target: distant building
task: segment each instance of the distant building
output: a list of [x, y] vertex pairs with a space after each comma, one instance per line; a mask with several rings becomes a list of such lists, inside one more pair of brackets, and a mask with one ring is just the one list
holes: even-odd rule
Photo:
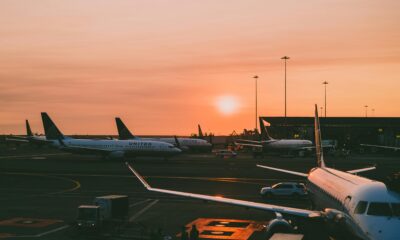
[[[321, 117], [320, 120], [322, 134], [322, 138], [326, 140], [336, 140], [339, 147], [358, 148], [360, 143], [394, 146], [400, 146], [400, 118], [394, 117], [329, 117], [325, 118]], [[308, 139], [314, 141], [314, 117], [308, 117], [279, 117], [259, 117], [271, 124], [267, 129], [272, 138], [299, 138]]]

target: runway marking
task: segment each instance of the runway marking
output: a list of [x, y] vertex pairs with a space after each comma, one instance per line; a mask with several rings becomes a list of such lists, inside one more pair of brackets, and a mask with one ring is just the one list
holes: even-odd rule
[[13, 236], [13, 238], [33, 238], [42, 237], [46, 235], [60, 231], [70, 227], [69, 225], [66, 225], [62, 226], [58, 228], [47, 231], [39, 234], [33, 235], [25, 235], [17, 236]]
[[81, 186], [80, 182], [79, 181], [68, 178], [57, 176], [44, 174], [38, 173], [27, 173], [9, 172], [0, 172], [0, 174], [12, 175], [16, 175], [35, 176], [47, 178], [50, 178], [67, 181], [73, 183], [74, 185], [74, 187], [58, 191], [46, 193], [29, 195], [32, 196], [37, 196], [48, 195], [64, 193], [68, 192], [72, 192], [80, 188]]
[[146, 202], [153, 200], [151, 199], [145, 199], [147, 200], [138, 201], [140, 202], [133, 203], [129, 205], [129, 208], [131, 208], [137, 205], [139, 205]]
[[[259, 232], [263, 230], [266, 223], [262, 222], [247, 220], [225, 219], [215, 219], [203, 218], [199, 218], [189, 223], [185, 227], [189, 233], [191, 228], [195, 224], [197, 228], [199, 233], [199, 239], [208, 239], [227, 240], [231, 239], [242, 240], [247, 240], [251, 237], [254, 232]], [[181, 233], [179, 233], [175, 236], [181, 237]]]
[[60, 231], [69, 227], [70, 227], [69, 225], [66, 225], [62, 226], [58, 228], [51, 230], [48, 231], [40, 234], [36, 235], [36, 237], [41, 237], [55, 232]]
[[129, 222], [132, 222], [146, 211], [156, 204], [156, 202], [157, 204], [159, 200], [157, 200], [159, 199], [155, 200], [150, 203], [145, 207], [134, 215], [129, 219]]
[[47, 219], [39, 219], [29, 218], [25, 218], [17, 217], [19, 218], [14, 218], [6, 220], [0, 221], [0, 226], [22, 227], [33, 228], [40, 228], [49, 226], [53, 224], [62, 222], [61, 220]]
[[56, 153], [52, 154], [42, 154], [26, 155], [19, 155], [5, 156], [1, 156], [0, 159], [13, 158], [20, 158], [29, 157], [27, 158], [37, 157], [54, 156], [65, 155], [69, 155], [72, 153]]

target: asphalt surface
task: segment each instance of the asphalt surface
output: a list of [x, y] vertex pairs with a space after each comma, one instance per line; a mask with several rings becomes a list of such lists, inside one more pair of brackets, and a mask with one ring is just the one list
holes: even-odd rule
[[[262, 211], [214, 203], [205, 203], [201, 201], [148, 192], [131, 173], [123, 161], [104, 160], [95, 156], [72, 155], [45, 148], [38, 148], [26, 146], [13, 147], [0, 145], [0, 238], [16, 239], [21, 237], [29, 239], [78, 239], [95, 238], [108, 239], [147, 238], [150, 232], [161, 229], [164, 235], [176, 236], [181, 227], [200, 218], [235, 219], [257, 221], [261, 224], [267, 222], [275, 216]], [[270, 156], [255, 159], [245, 153], [235, 158], [224, 159], [218, 158], [211, 154], [186, 154], [166, 160], [155, 158], [146, 158], [128, 159], [132, 166], [154, 187], [211, 195], [215, 195], [258, 202], [264, 202], [293, 207], [310, 208], [310, 202], [306, 199], [292, 199], [288, 198], [268, 200], [261, 198], [259, 188], [283, 181], [304, 181], [303, 178], [257, 168], [255, 164], [264, 164], [302, 172], [306, 172], [316, 165], [314, 157], [301, 158], [293, 157]], [[130, 199], [130, 222], [125, 228], [115, 233], [106, 232], [96, 237], [83, 235], [73, 227], [78, 205], [91, 204], [95, 196], [118, 194], [128, 195]], [[345, 158], [326, 157], [328, 166], [343, 170], [347, 170], [374, 165], [378, 165], [378, 170], [362, 174], [373, 179], [382, 179], [400, 169], [399, 156], [367, 155], [358, 155]], [[251, 239], [266, 239], [261, 233], [253, 235]]]

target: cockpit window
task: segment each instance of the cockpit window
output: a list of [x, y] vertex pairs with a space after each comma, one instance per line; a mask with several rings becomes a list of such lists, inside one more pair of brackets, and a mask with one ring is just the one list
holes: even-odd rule
[[364, 214], [367, 208], [368, 202], [364, 201], [360, 201], [357, 205], [354, 211], [355, 214]]
[[391, 209], [389, 203], [377, 202], [371, 202], [368, 209], [367, 215], [378, 216], [392, 216]]
[[394, 217], [395, 216], [400, 216], [400, 203], [391, 203], [393, 212]]

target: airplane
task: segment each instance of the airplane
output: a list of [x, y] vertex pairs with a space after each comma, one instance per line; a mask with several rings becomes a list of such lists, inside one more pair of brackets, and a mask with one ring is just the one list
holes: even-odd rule
[[10, 142], [18, 144], [23, 143], [28, 143], [33, 144], [39, 146], [41, 146], [49, 142], [49, 140], [48, 142], [45, 136], [44, 136], [33, 134], [28, 120], [26, 118], [25, 122], [26, 128], [26, 136], [10, 136], [5, 138], [6, 142]]
[[[308, 174], [289, 170], [260, 165], [258, 167], [286, 173], [307, 178], [307, 185], [313, 200], [318, 206], [316, 210], [303, 209], [227, 198], [179, 191], [156, 188], [151, 187], [138, 172], [127, 163], [126, 164], [130, 170], [149, 191], [179, 196], [229, 204], [250, 208], [258, 209], [275, 213], [277, 218], [271, 221], [273, 223], [281, 223], [280, 227], [286, 226], [289, 230], [291, 226], [289, 222], [282, 218], [283, 215], [306, 221], [310, 221], [319, 219], [328, 225], [333, 226], [334, 232], [344, 231], [351, 233], [354, 239], [379, 240], [394, 240], [399, 238], [400, 216], [400, 193], [394, 191], [383, 183], [355, 175], [355, 174], [375, 169], [375, 167], [370, 167], [352, 170], [346, 172], [326, 167], [323, 155], [323, 150], [321, 144], [321, 136], [317, 105], [315, 105], [315, 142], [317, 163], [317, 167], [311, 169]], [[319, 229], [314, 227], [315, 231]]]
[[259, 141], [240, 139], [236, 140], [235, 143], [236, 145], [246, 147], [251, 147], [260, 150], [260, 152], [285, 152], [289, 153], [294, 152], [298, 152], [302, 156], [306, 150], [310, 151], [314, 148], [312, 142], [308, 140], [300, 139], [275, 139], [270, 136], [264, 124], [264, 121], [260, 118], [261, 141]]
[[[178, 141], [180, 146], [179, 148], [184, 151], [210, 151], [212, 147], [210, 143], [205, 140], [196, 138], [183, 138], [181, 137], [177, 138], [173, 137], [157, 138], [140, 138], [136, 136], [134, 136], [119, 117], [115, 118], [119, 136], [119, 139], [122, 140], [134, 139], [139, 140], [139, 139], [148, 140], [159, 141], [177, 145]], [[200, 131], [202, 130], [199, 127]]]
[[46, 137], [47, 139], [52, 141], [52, 145], [57, 147], [64, 151], [83, 154], [95, 154], [114, 159], [118, 159], [131, 156], [135, 157], [140, 156], [169, 157], [180, 153], [182, 151], [171, 144], [169, 144], [164, 142], [148, 140], [139, 140], [135, 139], [131, 140], [112, 140], [90, 139], [77, 139], [65, 136], [64, 136], [51, 119], [47, 113], [43, 112], [41, 114]]

